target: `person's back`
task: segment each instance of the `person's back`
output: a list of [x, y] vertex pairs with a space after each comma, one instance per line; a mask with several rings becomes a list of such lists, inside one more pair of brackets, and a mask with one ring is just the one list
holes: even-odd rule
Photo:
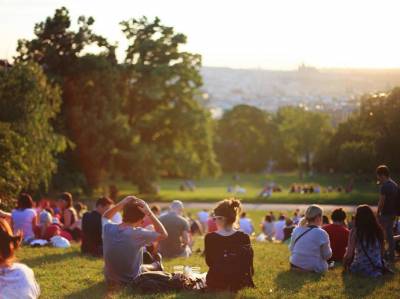
[[19, 263], [14, 263], [8, 267], [0, 267], [0, 298], [14, 299], [34, 298], [38, 298], [40, 293], [40, 289], [34, 277], [33, 271], [27, 266], [23, 264]]
[[209, 267], [206, 279], [208, 288], [214, 290], [236, 290], [246, 286], [252, 286], [251, 276], [253, 271], [253, 250], [252, 250], [249, 236], [245, 232], [238, 231], [226, 237], [215, 232], [207, 234], [205, 238], [205, 252], [206, 262]]
[[286, 222], [285, 223], [285, 218], [280, 217], [280, 219], [279, 220], [275, 222], [274, 226], [275, 232], [275, 239], [279, 241], [282, 241], [284, 238], [284, 234], [283, 230], [285, 226]]
[[332, 252], [329, 246], [329, 237], [326, 231], [318, 227], [308, 227], [299, 226], [294, 229], [290, 245], [291, 255], [290, 260], [291, 264], [304, 270], [320, 273], [327, 271], [328, 267], [327, 259], [331, 257]]
[[7, 221], [0, 218], [0, 294], [0, 298], [15, 299], [35, 299], [39, 297], [40, 293], [40, 289], [35, 279], [33, 271], [30, 268], [23, 264], [13, 262], [15, 259], [15, 252], [18, 248], [22, 239], [22, 235], [16, 234], [14, 235]]
[[382, 266], [383, 268], [382, 262], [381, 247], [378, 240], [376, 240], [372, 244], [368, 244], [364, 241], [356, 240], [356, 244], [354, 258], [352, 263], [350, 267], [350, 272], [358, 273], [367, 276], [373, 277], [377, 277], [382, 276]]
[[19, 231], [22, 231], [24, 240], [27, 241], [35, 238], [35, 235], [33, 229], [33, 223], [36, 217], [36, 212], [35, 210], [31, 208], [26, 208], [28, 209], [16, 209], [12, 211], [12, 216], [13, 230], [15, 234]]
[[349, 235], [349, 231], [345, 226], [338, 224], [334, 223], [323, 226], [325, 227], [322, 228], [327, 232], [329, 236], [330, 244], [332, 251], [332, 256], [331, 260], [336, 261], [342, 261], [345, 253], [348, 241]]
[[185, 246], [182, 242], [182, 237], [184, 232], [189, 232], [190, 228], [188, 221], [184, 218], [175, 212], [171, 211], [171, 212], [161, 216], [160, 221], [166, 229], [168, 233], [168, 238], [160, 242], [159, 247], [160, 252], [164, 257], [171, 258], [181, 256], [185, 251]]
[[102, 215], [95, 210], [90, 212], [86, 212], [83, 216], [82, 221], [82, 238], [81, 249], [82, 253], [88, 254], [96, 256], [101, 256], [103, 253], [102, 228]]
[[251, 235], [253, 233], [254, 229], [252, 223], [250, 219], [246, 217], [241, 217], [239, 221], [240, 230], [247, 234], [247, 235]]
[[105, 277], [108, 282], [121, 283], [125, 284], [132, 282], [140, 272], [140, 267], [143, 263], [143, 247], [156, 239], [158, 235], [156, 232], [139, 227], [122, 227], [121, 225], [110, 223], [104, 224], [103, 233], [103, 251], [105, 263]]
[[270, 221], [264, 221], [262, 225], [262, 230], [265, 235], [267, 239], [271, 241], [274, 236], [275, 232], [274, 223]]

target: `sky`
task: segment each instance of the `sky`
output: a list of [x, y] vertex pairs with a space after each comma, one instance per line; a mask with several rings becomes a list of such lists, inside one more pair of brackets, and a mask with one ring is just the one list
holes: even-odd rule
[[201, 54], [203, 58], [203, 65], [239, 68], [255, 68], [289, 70], [294, 69], [302, 63], [320, 68], [400, 68], [400, 25], [398, 14], [400, 10], [400, 0], [361, 0], [241, 0], [116, 0], [110, 1], [96, 0], [0, 0], [0, 58], [12, 59], [19, 38], [32, 38], [34, 24], [53, 14], [56, 8], [66, 6], [70, 11], [74, 25], [79, 15], [92, 16], [96, 19], [94, 31], [119, 44], [118, 57], [123, 60], [126, 43], [120, 30], [119, 21], [136, 18], [144, 15], [151, 18], [158, 16], [165, 25], [172, 26], [178, 31], [187, 35], [189, 43], [182, 49]]

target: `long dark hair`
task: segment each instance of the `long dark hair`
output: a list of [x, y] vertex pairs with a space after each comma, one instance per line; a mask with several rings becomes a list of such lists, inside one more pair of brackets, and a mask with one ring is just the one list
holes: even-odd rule
[[368, 247], [374, 245], [377, 240], [381, 246], [384, 241], [384, 236], [383, 231], [374, 213], [371, 208], [367, 205], [361, 205], [357, 207], [355, 218], [355, 226], [356, 230], [357, 240], [361, 242], [365, 242]]
[[18, 196], [17, 205], [17, 209], [19, 210], [23, 210], [28, 209], [33, 207], [33, 201], [31, 197], [28, 193], [22, 193]]

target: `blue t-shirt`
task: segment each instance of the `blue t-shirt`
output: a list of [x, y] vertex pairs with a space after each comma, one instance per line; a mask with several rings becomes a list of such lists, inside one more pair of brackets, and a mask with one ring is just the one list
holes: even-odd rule
[[396, 200], [398, 200], [398, 186], [393, 180], [389, 179], [381, 185], [380, 190], [380, 194], [385, 196], [385, 199], [384, 204], [381, 211], [381, 215], [386, 215], [391, 216], [396, 215]]
[[105, 263], [104, 273], [106, 281], [127, 284], [132, 282], [140, 273], [143, 262], [143, 250], [144, 246], [153, 242], [158, 238], [159, 234], [153, 231], [138, 227], [123, 227], [106, 220], [103, 226], [103, 252]]

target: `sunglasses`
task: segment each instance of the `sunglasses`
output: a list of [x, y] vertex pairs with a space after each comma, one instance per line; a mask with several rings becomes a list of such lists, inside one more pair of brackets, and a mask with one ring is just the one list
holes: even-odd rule
[[223, 220], [227, 217], [221, 216], [213, 216], [213, 218], [212, 216], [213, 220]]

